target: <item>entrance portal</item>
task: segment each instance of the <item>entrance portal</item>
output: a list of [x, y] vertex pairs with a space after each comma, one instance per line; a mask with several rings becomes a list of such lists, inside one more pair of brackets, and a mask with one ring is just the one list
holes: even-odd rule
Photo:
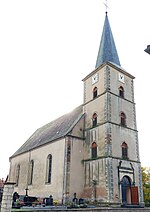
[[137, 205], [139, 204], [138, 199], [138, 187], [136, 186], [131, 186], [131, 180], [128, 176], [124, 176], [121, 181], [122, 197], [122, 202], [123, 206], [130, 205]]
[[121, 183], [122, 193], [122, 201], [123, 205], [131, 204], [131, 181], [129, 177], [128, 176], [124, 176], [122, 179]]

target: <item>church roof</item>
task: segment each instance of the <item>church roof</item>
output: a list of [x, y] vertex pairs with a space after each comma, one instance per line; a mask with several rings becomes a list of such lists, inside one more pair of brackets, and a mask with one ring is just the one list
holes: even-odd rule
[[101, 65], [106, 62], [112, 62], [116, 64], [117, 65], [121, 66], [120, 63], [117, 51], [114, 40], [113, 36], [109, 22], [107, 14], [107, 12], [106, 11], [105, 21], [104, 23], [102, 35], [99, 49], [97, 59], [95, 68], [97, 68]]
[[69, 133], [81, 118], [83, 115], [83, 106], [81, 105], [73, 110], [72, 112], [66, 114], [51, 122], [36, 130], [30, 138], [13, 154], [10, 158], [26, 152], [30, 150], [34, 149], [48, 143], [65, 136]]

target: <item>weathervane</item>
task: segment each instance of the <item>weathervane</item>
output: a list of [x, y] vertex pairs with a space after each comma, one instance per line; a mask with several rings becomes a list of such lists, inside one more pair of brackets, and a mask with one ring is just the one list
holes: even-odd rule
[[108, 2], [109, 1], [105, 0], [104, 4], [106, 9], [106, 13], [107, 15], [107, 11], [109, 7], [108, 6]]

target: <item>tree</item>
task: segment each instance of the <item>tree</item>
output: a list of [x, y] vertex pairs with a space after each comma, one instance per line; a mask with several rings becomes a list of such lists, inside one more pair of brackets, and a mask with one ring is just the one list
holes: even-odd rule
[[142, 178], [143, 188], [144, 198], [145, 204], [150, 204], [150, 167], [146, 168], [148, 167], [142, 167]]

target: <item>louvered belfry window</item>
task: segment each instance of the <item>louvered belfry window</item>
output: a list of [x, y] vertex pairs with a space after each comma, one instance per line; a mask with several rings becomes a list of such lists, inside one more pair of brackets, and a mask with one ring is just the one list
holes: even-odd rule
[[121, 85], [119, 88], [119, 96], [123, 98], [124, 98], [124, 89]]
[[94, 142], [92, 143], [91, 152], [91, 157], [94, 158], [92, 159], [97, 158], [97, 146], [96, 142]]
[[97, 115], [98, 114], [94, 113], [92, 119], [93, 123], [93, 127], [95, 127], [97, 124]]
[[120, 117], [121, 121], [120, 119], [121, 123], [121, 125], [124, 126], [126, 126], [126, 116], [124, 112], [121, 112]]
[[97, 97], [97, 87], [94, 87], [93, 92], [93, 99]]
[[123, 141], [122, 146], [122, 157], [123, 159], [127, 159], [128, 157], [128, 146], [125, 141], [124, 143]]

